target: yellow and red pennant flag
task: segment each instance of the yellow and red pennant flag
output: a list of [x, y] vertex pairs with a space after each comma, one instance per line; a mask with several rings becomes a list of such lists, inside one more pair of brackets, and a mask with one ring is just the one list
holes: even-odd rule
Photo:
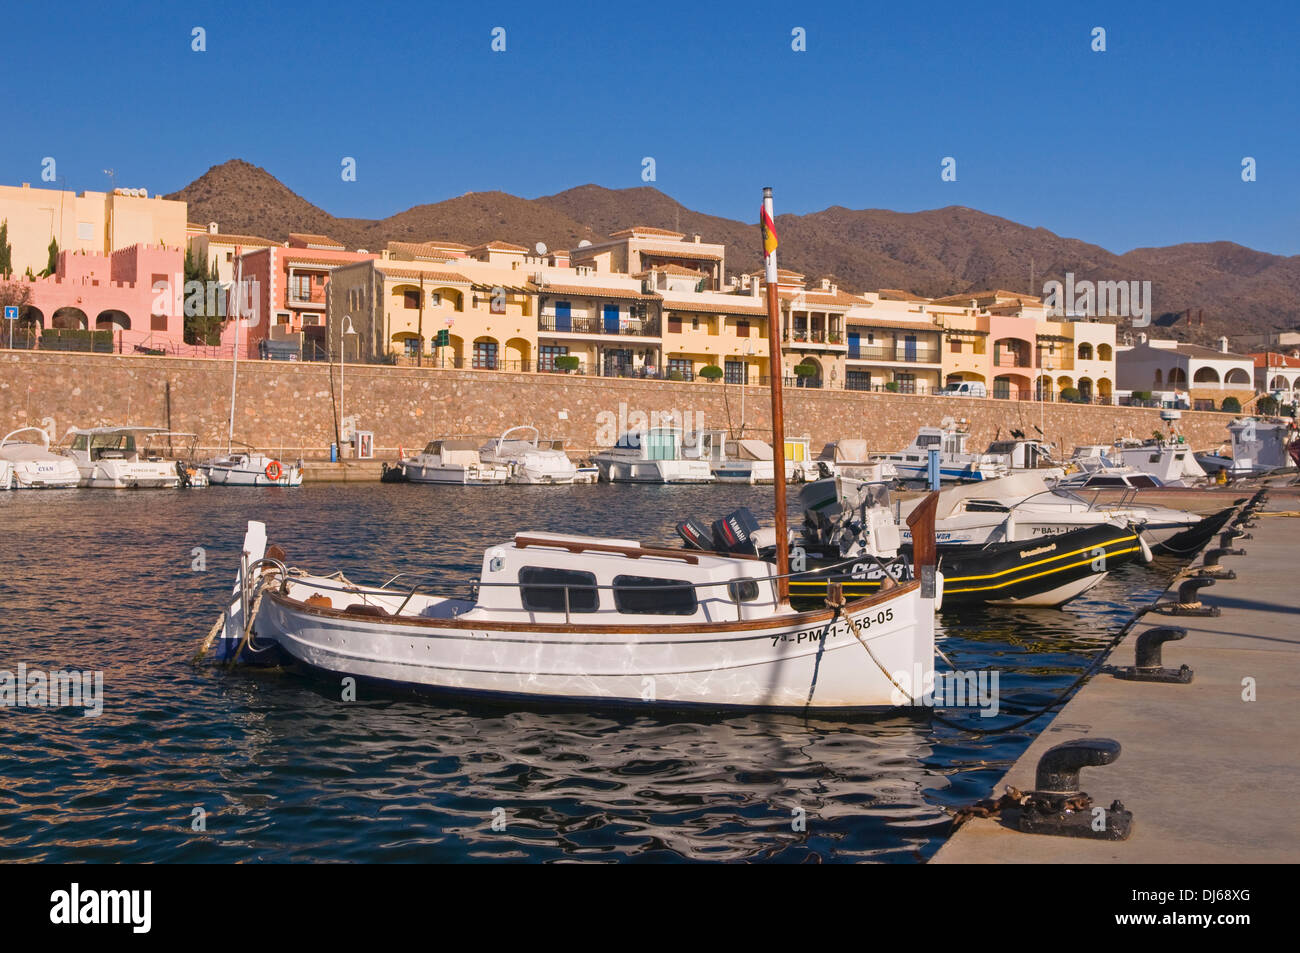
[[760, 223], [762, 231], [763, 252], [766, 257], [776, 251], [778, 246], [778, 238], [773, 219], [767, 207], [763, 205], [760, 210]]

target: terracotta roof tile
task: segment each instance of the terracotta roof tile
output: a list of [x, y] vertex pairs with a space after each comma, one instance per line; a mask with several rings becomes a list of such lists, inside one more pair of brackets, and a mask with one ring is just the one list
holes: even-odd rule
[[737, 300], [731, 301], [725, 300], [727, 296], [719, 296], [722, 300], [704, 303], [696, 301], [674, 300], [665, 295], [663, 309], [680, 312], [687, 312], [733, 314], [740, 314], [758, 316], [766, 316], [766, 309], [764, 305], [756, 303], [746, 296], [729, 296]]
[[611, 238], [631, 237], [638, 234], [654, 236], [669, 237], [680, 239], [685, 238], [684, 234], [664, 229], [646, 226], [634, 226], [609, 234]]
[[296, 240], [311, 245], [323, 245], [342, 249], [346, 247], [343, 243], [333, 240], [327, 236], [308, 233], [289, 233], [289, 239], [292, 241]]
[[560, 295], [578, 297], [600, 297], [630, 300], [661, 300], [657, 294], [649, 294], [632, 289], [628, 289], [575, 285], [549, 284], [540, 287], [536, 283], [530, 282], [528, 287], [535, 292], [552, 296]]

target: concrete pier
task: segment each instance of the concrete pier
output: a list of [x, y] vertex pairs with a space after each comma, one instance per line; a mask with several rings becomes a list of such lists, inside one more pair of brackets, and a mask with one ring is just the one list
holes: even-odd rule
[[[1296, 804], [1300, 739], [1300, 592], [1297, 570], [1299, 520], [1293, 515], [1269, 515], [1300, 509], [1293, 487], [1273, 490], [1248, 539], [1233, 542], [1246, 556], [1223, 556], [1220, 563], [1238, 576], [1199, 591], [1202, 603], [1221, 608], [1220, 617], [1144, 615], [1111, 654], [1105, 665], [1075, 696], [1013, 766], [992, 793], [999, 797], [1007, 784], [1027, 793], [1035, 787], [1035, 769], [1041, 754], [1060, 743], [1079, 738], [1111, 738], [1123, 745], [1120, 757], [1110, 765], [1083, 768], [1080, 787], [1102, 808], [1118, 798], [1133, 815], [1131, 838], [1120, 842], [1022, 833], [1014, 828], [1014, 814], [968, 821], [937, 853], [931, 863], [1293, 863], [1300, 859], [1300, 829]], [[1161, 624], [1186, 628], [1186, 639], [1164, 643], [1162, 665], [1175, 670], [1186, 663], [1195, 673], [1190, 684], [1176, 684], [1124, 681], [1110, 673], [1117, 666], [1132, 666], [1139, 633]], [[1174, 598], [1178, 581], [1164, 599]]]

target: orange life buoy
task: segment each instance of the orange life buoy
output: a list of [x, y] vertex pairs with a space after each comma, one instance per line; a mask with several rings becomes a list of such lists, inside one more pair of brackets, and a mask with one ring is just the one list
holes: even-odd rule
[[281, 478], [283, 471], [281, 465], [278, 461], [273, 460], [265, 467], [265, 474], [268, 479], [272, 481], [277, 481]]

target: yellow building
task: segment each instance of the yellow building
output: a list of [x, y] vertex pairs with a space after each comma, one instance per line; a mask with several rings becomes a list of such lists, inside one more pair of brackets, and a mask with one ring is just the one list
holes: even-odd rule
[[930, 393], [940, 388], [942, 376], [941, 331], [929, 310], [929, 299], [902, 291], [885, 289], [861, 295], [861, 301], [846, 312], [846, 355], [845, 388], [856, 390], [886, 390], [907, 393]]
[[49, 242], [56, 239], [60, 250], [108, 255], [116, 250], [138, 244], [184, 248], [186, 236], [186, 203], [150, 195], [146, 189], [117, 189], [111, 192], [86, 191], [80, 194], [65, 190], [32, 187], [24, 182], [20, 187], [0, 186], [0, 221], [7, 222], [14, 276], [22, 276], [29, 269], [37, 275], [47, 267]]

